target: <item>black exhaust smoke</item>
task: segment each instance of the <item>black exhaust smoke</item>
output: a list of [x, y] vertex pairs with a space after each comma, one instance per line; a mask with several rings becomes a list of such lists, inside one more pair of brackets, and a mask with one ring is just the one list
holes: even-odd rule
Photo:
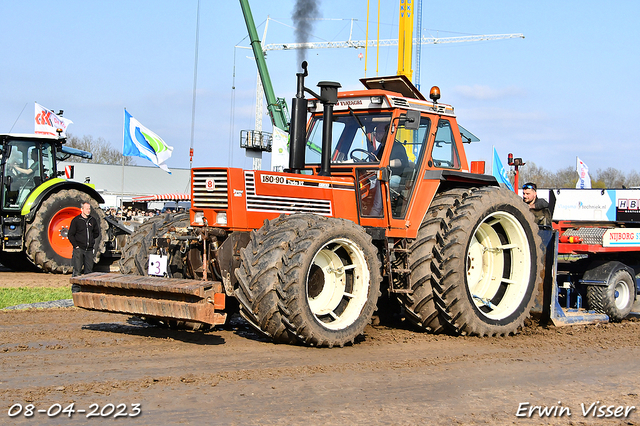
[[[292, 18], [294, 25], [294, 35], [297, 43], [304, 43], [308, 42], [313, 30], [314, 21], [320, 17], [319, 12], [319, 1], [315, 0], [297, 0], [292, 14]], [[306, 49], [298, 49], [297, 54], [297, 64], [302, 63], [305, 59], [306, 53]]]

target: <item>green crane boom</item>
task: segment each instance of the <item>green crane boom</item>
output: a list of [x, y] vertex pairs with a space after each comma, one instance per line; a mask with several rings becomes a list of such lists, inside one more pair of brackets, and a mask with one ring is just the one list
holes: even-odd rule
[[253, 52], [264, 90], [265, 97], [267, 102], [267, 108], [274, 126], [286, 132], [289, 131], [285, 110], [286, 106], [284, 99], [276, 98], [267, 67], [265, 58], [252, 15], [248, 0], [240, 0], [240, 3], [247, 28]]

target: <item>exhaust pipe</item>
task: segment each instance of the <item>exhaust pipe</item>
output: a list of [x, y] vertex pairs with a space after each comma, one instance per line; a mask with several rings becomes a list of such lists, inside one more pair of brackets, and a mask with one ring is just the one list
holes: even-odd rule
[[307, 66], [307, 62], [303, 61], [301, 65], [304, 71], [303, 73], [297, 73], [297, 89], [296, 96], [292, 101], [292, 116], [290, 130], [291, 137], [290, 146], [289, 169], [290, 173], [300, 173], [305, 167], [306, 134], [307, 112], [307, 101], [304, 95], [304, 91], [319, 99], [323, 104], [323, 130], [322, 143], [321, 166], [320, 175], [330, 176], [333, 107], [337, 102], [337, 90], [341, 87], [340, 83], [327, 81], [318, 82], [318, 85], [321, 89], [321, 94], [319, 95], [304, 86], [304, 78], [308, 75]]
[[323, 130], [322, 143], [321, 166], [320, 175], [326, 176], [330, 176], [331, 151], [332, 135], [333, 113], [333, 107], [337, 102], [337, 94], [338, 88], [342, 86], [336, 82], [326, 81], [318, 82], [318, 85], [321, 89], [321, 94], [320, 99], [323, 104]]
[[304, 95], [305, 88], [304, 85], [304, 79], [308, 74], [306, 60], [301, 65], [304, 71], [303, 73], [297, 73], [297, 87], [296, 96], [292, 101], [292, 112], [290, 128], [291, 139], [290, 142], [289, 171], [293, 173], [299, 173], [305, 167], [305, 151], [306, 133], [307, 111], [307, 101]]

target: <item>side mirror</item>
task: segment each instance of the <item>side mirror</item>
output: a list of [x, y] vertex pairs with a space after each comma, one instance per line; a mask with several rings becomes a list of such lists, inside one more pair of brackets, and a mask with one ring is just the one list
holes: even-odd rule
[[411, 130], [418, 130], [420, 125], [420, 111], [410, 110], [406, 112], [405, 127], [405, 128]]

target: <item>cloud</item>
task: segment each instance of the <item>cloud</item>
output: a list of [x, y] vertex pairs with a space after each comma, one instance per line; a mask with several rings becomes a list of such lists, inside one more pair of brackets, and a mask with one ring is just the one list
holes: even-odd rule
[[503, 88], [495, 88], [485, 85], [474, 85], [472, 86], [456, 86], [453, 91], [464, 98], [479, 100], [491, 100], [515, 97], [521, 97], [525, 95], [525, 90], [515, 86], [510, 86]]

